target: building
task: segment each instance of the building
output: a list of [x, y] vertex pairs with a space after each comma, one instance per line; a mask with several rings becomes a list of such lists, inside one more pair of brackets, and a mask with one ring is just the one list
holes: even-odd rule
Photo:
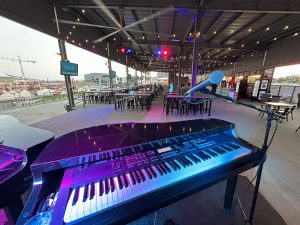
[[[109, 74], [105, 73], [88, 73], [90, 74], [85, 74], [84, 77], [85, 82], [92, 83], [96, 83], [100, 85], [109, 86], [110, 78], [109, 79]], [[115, 83], [115, 79], [113, 79], [114, 84]]]

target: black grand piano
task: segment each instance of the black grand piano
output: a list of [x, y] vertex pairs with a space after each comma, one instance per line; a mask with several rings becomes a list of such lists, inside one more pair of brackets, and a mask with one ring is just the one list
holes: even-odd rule
[[101, 225], [116, 224], [125, 224], [146, 214], [183, 198], [221, 181], [227, 180], [226, 193], [224, 203], [224, 208], [230, 208], [234, 192], [238, 174], [256, 166], [262, 158], [262, 153], [260, 149], [237, 137], [234, 132], [234, 124], [226, 121], [215, 119], [195, 120], [165, 123], [128, 123], [99, 126], [78, 130], [62, 136], [50, 143], [32, 165], [32, 169], [35, 183], [30, 197], [17, 223], [20, 225], [29, 220], [40, 220], [45, 219], [53, 225], [66, 224], [97, 224]]
[[31, 174], [30, 166], [45, 147], [54, 137], [53, 133], [48, 131], [24, 125], [17, 119], [15, 117], [8, 115], [0, 115], [0, 196], [1, 194], [0, 203], [0, 208], [4, 209], [10, 223], [15, 223], [23, 208], [21, 197], [21, 195], [27, 191], [32, 187], [33, 181], [32, 172]]

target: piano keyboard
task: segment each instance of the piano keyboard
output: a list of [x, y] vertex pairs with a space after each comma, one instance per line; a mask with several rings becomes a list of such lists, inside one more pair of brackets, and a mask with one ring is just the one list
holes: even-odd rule
[[[79, 220], [96, 213], [100, 213], [110, 209], [112, 207], [116, 207], [127, 202], [151, 192], [175, 184], [184, 180], [232, 162], [237, 159], [251, 153], [251, 151], [235, 143], [229, 142], [220, 146], [204, 149], [170, 158], [166, 158], [158, 163], [151, 164], [147, 164], [135, 169], [130, 169], [115, 176], [102, 178], [99, 174], [99, 180], [71, 189], [64, 216], [64, 222], [68, 223]], [[168, 149], [163, 149], [160, 153], [164, 153]]]

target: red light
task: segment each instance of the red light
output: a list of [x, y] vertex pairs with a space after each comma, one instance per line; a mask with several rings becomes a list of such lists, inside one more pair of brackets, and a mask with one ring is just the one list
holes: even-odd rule
[[162, 54], [164, 57], [168, 57], [169, 55], [169, 50], [167, 49], [163, 49]]
[[126, 49], [125, 51], [125, 48], [121, 48], [121, 52], [124, 53], [125, 53]]

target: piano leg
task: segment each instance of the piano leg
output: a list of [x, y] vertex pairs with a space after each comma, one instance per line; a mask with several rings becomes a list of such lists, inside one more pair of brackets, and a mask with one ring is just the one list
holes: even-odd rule
[[237, 181], [238, 176], [234, 176], [234, 177], [227, 179], [226, 189], [224, 203], [224, 208], [226, 209], [230, 209], [232, 205], [234, 195]]
[[17, 220], [23, 209], [23, 204], [20, 196], [16, 196], [16, 197], [12, 199], [8, 202], [6, 207], [4, 209], [5, 214], [8, 220], [8, 224], [14, 224], [18, 221]]

